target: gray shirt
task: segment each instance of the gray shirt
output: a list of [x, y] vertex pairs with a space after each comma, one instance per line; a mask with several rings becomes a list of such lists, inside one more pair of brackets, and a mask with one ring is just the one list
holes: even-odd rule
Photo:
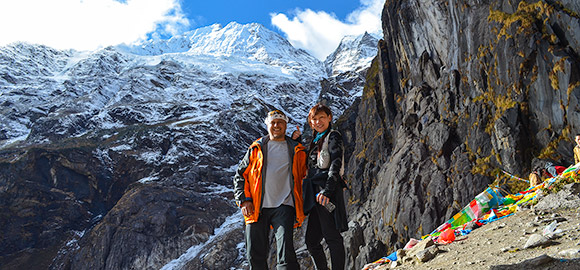
[[287, 205], [294, 206], [291, 194], [292, 189], [291, 185], [290, 158], [288, 146], [286, 141], [275, 141], [269, 140], [267, 147], [266, 173], [264, 181], [264, 196], [262, 204], [262, 207], [267, 208], [276, 208], [283, 204]]

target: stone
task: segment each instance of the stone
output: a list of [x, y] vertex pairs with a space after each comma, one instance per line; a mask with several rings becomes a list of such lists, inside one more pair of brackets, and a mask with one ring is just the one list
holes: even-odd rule
[[551, 243], [551, 240], [544, 236], [539, 234], [532, 234], [528, 239], [523, 248], [526, 249], [535, 247], [539, 246], [543, 246]]
[[554, 258], [548, 255], [544, 254], [537, 257], [523, 261], [521, 264], [524, 266], [531, 268], [535, 268], [542, 265], [549, 263], [555, 260]]
[[434, 258], [440, 250], [439, 250], [437, 246], [431, 246], [427, 248], [416, 253], [416, 257], [419, 262], [426, 262]]
[[468, 230], [474, 230], [480, 227], [482, 227], [478, 225], [474, 222], [470, 222], [466, 224], [465, 229]]
[[574, 248], [572, 249], [567, 249], [559, 252], [558, 255], [564, 257], [572, 259], [575, 259], [580, 258], [580, 249]]
[[434, 246], [434, 243], [431, 237], [427, 237], [427, 238], [422, 240], [413, 247], [406, 252], [407, 256], [413, 257], [414, 256], [420, 252], [423, 251], [432, 246]]
[[398, 249], [396, 255], [397, 253], [397, 261], [403, 261], [406, 256], [407, 252], [407, 250], [402, 249]]
[[[561, 190], [556, 193], [551, 193], [546, 195], [546, 199], [540, 201], [533, 207], [536, 209], [549, 210], [561, 208], [580, 208], [580, 198], [576, 190], [579, 185], [574, 185], [578, 183], [573, 183], [564, 186]], [[556, 213], [555, 213], [550, 216], [551, 217], [545, 221], [550, 222], [554, 220], [558, 220], [558, 222], [566, 221]]]
[[556, 260], [555, 258], [549, 256], [549, 255], [544, 254], [537, 257], [525, 260], [521, 262], [516, 264], [506, 265], [495, 265], [490, 267], [489, 269], [492, 270], [504, 270], [529, 269], [538, 269], [542, 266], [546, 264], [550, 263]]

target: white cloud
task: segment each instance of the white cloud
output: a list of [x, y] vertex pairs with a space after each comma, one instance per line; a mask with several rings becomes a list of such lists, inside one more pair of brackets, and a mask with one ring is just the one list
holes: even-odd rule
[[147, 38], [147, 34], [156, 31], [164, 31], [169, 34], [176, 34], [180, 29], [188, 26], [189, 22], [183, 14], [178, 0], [24, 0], [3, 0], [0, 6], [0, 45], [5, 45], [12, 42], [21, 41], [42, 44], [61, 49], [93, 50], [101, 47], [123, 43], [130, 43]]
[[381, 23], [381, 14], [384, 3], [384, 0], [361, 0], [361, 7], [349, 14], [344, 22], [339, 20], [335, 15], [322, 11], [316, 12], [309, 9], [296, 11], [296, 15], [291, 19], [283, 13], [271, 14], [271, 20], [272, 24], [286, 34], [287, 38], [295, 47], [304, 49], [319, 59], [323, 60], [336, 49], [342, 38], [346, 35], [358, 35], [366, 32], [378, 34], [382, 34]]

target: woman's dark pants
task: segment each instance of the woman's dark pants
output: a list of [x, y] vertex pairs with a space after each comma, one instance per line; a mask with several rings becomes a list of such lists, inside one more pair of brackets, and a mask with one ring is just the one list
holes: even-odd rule
[[343, 270], [345, 266], [345, 251], [342, 237], [340, 233], [336, 228], [333, 214], [329, 212], [321, 204], [316, 204], [309, 213], [308, 222], [305, 239], [308, 250], [312, 257], [318, 270], [324, 270], [328, 269], [326, 258], [321, 242], [324, 237], [330, 251], [332, 270]]

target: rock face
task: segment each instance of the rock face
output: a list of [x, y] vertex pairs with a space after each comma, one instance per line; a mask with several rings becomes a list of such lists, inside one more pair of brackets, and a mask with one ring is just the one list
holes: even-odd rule
[[373, 261], [402, 246], [411, 237], [416, 238], [429, 233], [463, 207], [478, 193], [494, 180], [500, 169], [525, 178], [535, 159], [548, 160], [567, 166], [572, 163], [573, 135], [580, 132], [580, 78], [579, 74], [580, 30], [580, 5], [575, 1], [548, 2], [544, 1], [446, 1], [386, 1], [382, 16], [384, 38], [379, 43], [379, 51], [368, 73], [365, 89], [361, 98], [339, 122], [349, 146], [347, 176], [353, 189], [348, 211], [352, 227], [347, 234], [349, 269], [359, 269], [367, 262]]
[[362, 36], [348, 36], [344, 37], [338, 47], [332, 54], [328, 56], [324, 63], [329, 77], [324, 79], [321, 82], [322, 89], [317, 100], [329, 106], [333, 113], [336, 120], [348, 107], [352, 105], [356, 98], [361, 96], [366, 81], [365, 77], [372, 61], [377, 53], [377, 48], [378, 38], [365, 32]]

